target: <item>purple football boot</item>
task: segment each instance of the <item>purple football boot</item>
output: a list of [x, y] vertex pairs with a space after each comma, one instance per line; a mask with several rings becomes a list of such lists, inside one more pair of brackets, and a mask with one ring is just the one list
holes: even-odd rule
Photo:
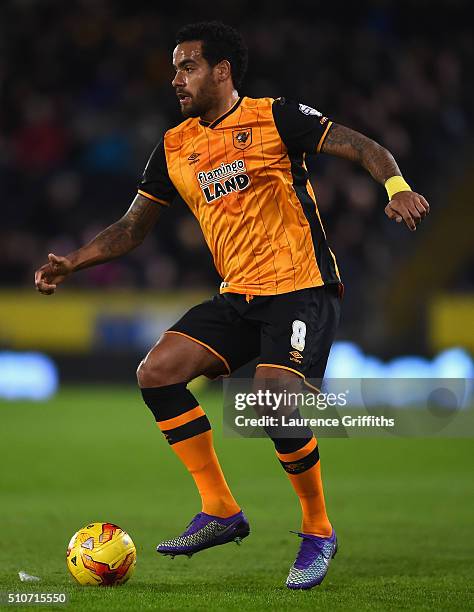
[[331, 559], [335, 557], [338, 549], [337, 537], [334, 529], [330, 537], [320, 537], [313, 535], [301, 533], [296, 534], [303, 539], [295, 562], [291, 568], [286, 583], [287, 587], [291, 589], [309, 589], [320, 584], [326, 576]]
[[189, 524], [185, 532], [179, 536], [175, 538], [161, 542], [157, 547], [157, 552], [174, 557], [177, 555], [186, 555], [190, 557], [195, 553], [208, 548], [234, 541], [239, 545], [243, 538], [247, 537], [250, 532], [249, 524], [243, 512], [241, 511], [236, 514], [227, 518], [222, 518], [201, 512], [196, 515]]

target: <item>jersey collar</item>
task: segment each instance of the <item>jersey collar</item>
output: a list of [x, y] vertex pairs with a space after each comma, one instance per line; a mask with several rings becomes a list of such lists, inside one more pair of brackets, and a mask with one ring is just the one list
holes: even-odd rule
[[200, 125], [207, 127], [211, 129], [215, 128], [218, 125], [238, 108], [242, 101], [244, 97], [239, 97], [237, 101], [234, 104], [227, 112], [220, 116], [212, 122], [205, 121], [203, 120], [199, 120]]

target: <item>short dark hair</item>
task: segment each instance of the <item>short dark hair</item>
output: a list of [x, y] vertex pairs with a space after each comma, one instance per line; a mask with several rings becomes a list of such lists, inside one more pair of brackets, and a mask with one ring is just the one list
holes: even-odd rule
[[248, 49], [241, 35], [235, 28], [218, 21], [211, 21], [207, 22], [200, 22], [186, 25], [179, 30], [176, 35], [176, 45], [188, 41], [201, 41], [203, 56], [212, 68], [223, 60], [229, 61], [231, 68], [232, 80], [235, 87], [240, 88], [247, 69], [248, 59]]

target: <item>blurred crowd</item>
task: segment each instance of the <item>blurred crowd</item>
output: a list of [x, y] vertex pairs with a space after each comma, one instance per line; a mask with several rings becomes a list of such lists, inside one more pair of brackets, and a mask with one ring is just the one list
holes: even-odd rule
[[[185, 22], [217, 17], [240, 28], [250, 48], [249, 72], [240, 94], [255, 96], [286, 96], [316, 107], [332, 119], [360, 131], [380, 142], [394, 154], [408, 182], [432, 203], [436, 203], [436, 181], [472, 138], [474, 44], [471, 30], [461, 17], [466, 3], [390, 2], [329, 3], [268, 1], [199, 6], [192, 2], [166, 3], [95, 1], [7, 0], [0, 4], [0, 191], [2, 219], [0, 226], [0, 282], [2, 286], [32, 285], [33, 270], [45, 261], [48, 251], [66, 255], [118, 218], [129, 206], [147, 158], [164, 131], [181, 120], [171, 82], [173, 75], [171, 60], [175, 31]], [[385, 192], [368, 174], [348, 162], [322, 155], [309, 162], [317, 197], [331, 248], [335, 252], [351, 301], [357, 306], [363, 293], [390, 277], [391, 271], [414, 246], [409, 233], [384, 218]], [[161, 289], [216, 286], [219, 282], [197, 224], [183, 202], [176, 202], [143, 245], [127, 258], [78, 274], [72, 284], [100, 288], [123, 286]]]

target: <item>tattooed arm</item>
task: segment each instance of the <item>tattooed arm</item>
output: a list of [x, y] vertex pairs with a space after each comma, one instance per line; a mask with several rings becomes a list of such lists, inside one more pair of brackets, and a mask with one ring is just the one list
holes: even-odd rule
[[[401, 176], [400, 170], [392, 154], [380, 144], [358, 132], [338, 124], [332, 124], [323, 143], [321, 150], [322, 152], [344, 158], [358, 163], [368, 171], [377, 182], [384, 184], [390, 178], [394, 176]], [[414, 231], [417, 225], [429, 212], [429, 205], [423, 196], [411, 191], [400, 191], [394, 195], [386, 207], [385, 212], [388, 217], [399, 222], [404, 221], [410, 230]]]
[[84, 246], [64, 257], [48, 254], [49, 262], [35, 272], [35, 284], [38, 291], [44, 294], [52, 294], [58, 285], [71, 273], [79, 270], [106, 262], [125, 254], [140, 245], [159, 217], [163, 207], [152, 202], [147, 198], [141, 195], [137, 195], [125, 215], [96, 236], [93, 240]]

